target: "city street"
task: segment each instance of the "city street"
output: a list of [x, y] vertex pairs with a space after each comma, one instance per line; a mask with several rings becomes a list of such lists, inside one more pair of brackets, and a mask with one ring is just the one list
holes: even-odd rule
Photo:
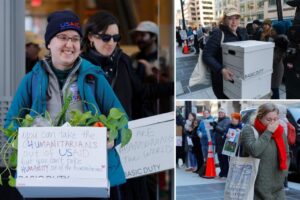
[[[215, 179], [207, 179], [199, 177], [197, 174], [191, 172], [187, 172], [182, 168], [176, 168], [176, 199], [179, 200], [220, 200], [224, 199], [223, 197], [225, 184], [225, 180]], [[300, 184], [291, 182], [288, 182], [289, 190], [286, 191], [286, 200], [295, 200], [299, 199], [300, 195]], [[217, 172], [220, 170], [217, 168]]]
[[[198, 55], [195, 55], [195, 53], [185, 54], [182, 53], [182, 47], [177, 46], [176, 49], [176, 98], [179, 99], [216, 99], [216, 98], [212, 90], [212, 89], [211, 85], [196, 85], [192, 87], [189, 87], [189, 79], [196, 65], [198, 59]], [[284, 84], [281, 84], [280, 88], [280, 96], [281, 100], [286, 98], [285, 88]]]

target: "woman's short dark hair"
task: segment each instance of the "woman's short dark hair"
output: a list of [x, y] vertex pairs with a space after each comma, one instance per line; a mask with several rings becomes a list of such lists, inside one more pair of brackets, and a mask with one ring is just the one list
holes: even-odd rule
[[119, 21], [114, 15], [107, 11], [101, 11], [91, 16], [88, 20], [84, 27], [84, 34], [82, 42], [83, 51], [85, 51], [89, 48], [91, 48], [90, 42], [88, 37], [90, 33], [91, 34], [95, 34], [101, 32], [105, 32], [108, 28], [108, 26], [115, 24], [120, 28]]

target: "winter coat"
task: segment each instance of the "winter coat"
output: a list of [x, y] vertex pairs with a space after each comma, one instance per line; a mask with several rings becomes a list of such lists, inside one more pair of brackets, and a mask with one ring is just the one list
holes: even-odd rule
[[[89, 102], [89, 104], [84, 104], [83, 107], [84, 111], [91, 111], [95, 114], [95, 109], [97, 109], [98, 114], [108, 115], [111, 108], [117, 108], [125, 112], [115, 94], [105, 78], [102, 70], [83, 58], [78, 70], [78, 75], [77, 84], [80, 96], [83, 101]], [[46, 102], [49, 77], [44, 68], [43, 61], [39, 61], [35, 66], [31, 72], [25, 75], [20, 84], [15, 95], [5, 120], [5, 128], [17, 117], [23, 118], [28, 113], [24, 112], [19, 113], [21, 108], [29, 108], [32, 110], [29, 114], [34, 117], [37, 114], [32, 111], [35, 111], [40, 114], [44, 114], [46, 110]], [[108, 176], [111, 186], [119, 185], [125, 182], [125, 174], [118, 154], [115, 148], [113, 148], [108, 150]], [[87, 80], [91, 75], [95, 78], [94, 83]], [[32, 83], [33, 76], [37, 76], [37, 83]], [[91, 84], [95, 84], [95, 91], [91, 91]], [[120, 143], [120, 134], [115, 142], [118, 144]], [[36, 91], [32, 92], [32, 87], [36, 87]], [[18, 129], [18, 124], [15, 122], [15, 128]], [[31, 84], [37, 84], [34, 86]]]
[[215, 130], [216, 149], [216, 152], [220, 154], [222, 153], [223, 148], [225, 141], [225, 137], [223, 136], [227, 133], [228, 127], [229, 126], [231, 121], [229, 117], [227, 116], [223, 117], [225, 118], [220, 118], [219, 117], [218, 122], [214, 130]]
[[168, 83], [150, 84], [143, 84], [139, 78], [133, 71], [132, 64], [130, 59], [122, 50], [117, 48], [111, 57], [104, 57], [99, 54], [93, 50], [90, 50], [82, 54], [82, 57], [90, 61], [95, 65], [100, 66], [102, 70], [106, 71], [106, 76], [105, 76], [116, 94], [131, 120], [134, 119], [140, 118], [134, 114], [134, 112], [145, 99], [155, 99], [159, 97], [169, 96], [174, 87], [173, 84]]
[[[285, 176], [287, 175], [287, 170], [283, 171], [279, 169], [279, 164], [276, 145], [275, 141], [271, 137], [273, 133], [267, 130], [260, 135], [258, 139], [255, 138], [254, 132], [251, 126], [247, 125], [242, 129], [241, 136], [241, 142], [243, 146], [243, 156], [251, 156], [260, 159], [259, 167], [257, 176], [255, 182], [254, 200], [281, 200], [285, 199], [285, 193], [283, 189], [283, 185]], [[287, 139], [284, 133], [283, 135], [284, 143], [286, 148], [287, 158], [289, 158], [288, 152], [289, 152], [288, 148]]]
[[[200, 122], [200, 126], [199, 124], [197, 131], [199, 138], [200, 136], [200, 141], [202, 146], [208, 146], [208, 134], [205, 128], [205, 122], [210, 121], [208, 122], [213, 122], [213, 118], [214, 117], [210, 116], [206, 119], [204, 119]], [[210, 132], [211, 138], [213, 134], [213, 133], [212, 129]], [[212, 140], [214, 141], [213, 137]]]
[[275, 45], [273, 59], [273, 71], [272, 75], [271, 88], [279, 88], [279, 87], [282, 82], [282, 80], [284, 72], [284, 67], [283, 60], [285, 57], [288, 44], [288, 40], [286, 36], [284, 35], [279, 35], [274, 39]]
[[247, 34], [246, 29], [238, 27], [237, 31], [237, 36], [232, 33], [229, 29], [228, 26], [220, 25], [220, 28], [215, 29], [210, 36], [209, 39], [206, 44], [204, 49], [202, 58], [203, 60], [208, 66], [212, 71], [213, 73], [217, 74], [221, 74], [221, 71], [223, 67], [222, 56], [221, 40], [222, 36], [222, 30], [224, 34], [224, 43], [228, 42], [241, 41], [249, 39]]

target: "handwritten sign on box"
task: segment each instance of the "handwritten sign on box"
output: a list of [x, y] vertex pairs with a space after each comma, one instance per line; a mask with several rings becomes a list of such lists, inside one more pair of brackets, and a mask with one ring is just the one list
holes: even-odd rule
[[175, 144], [174, 135], [175, 137], [174, 111], [169, 113], [163, 114], [137, 120], [131, 121], [129, 123], [129, 127], [133, 132], [131, 141], [124, 147], [118, 149], [121, 159], [121, 160], [125, 173], [127, 179], [154, 173], [174, 168], [174, 152]]
[[19, 128], [18, 143], [18, 154], [17, 177], [16, 185], [21, 194], [25, 197], [107, 197], [109, 194], [109, 186], [107, 170], [107, 165], [106, 128], [92, 127], [31, 127], [29, 128]]

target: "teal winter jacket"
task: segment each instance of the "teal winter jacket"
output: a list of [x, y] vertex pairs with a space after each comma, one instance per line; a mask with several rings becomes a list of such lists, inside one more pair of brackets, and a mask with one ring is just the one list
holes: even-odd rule
[[[8, 127], [13, 120], [16, 130], [18, 127], [15, 118], [19, 117], [23, 118], [28, 113], [32, 116], [36, 115], [35, 111], [40, 114], [44, 114], [46, 110], [46, 94], [48, 86], [48, 73], [44, 70], [43, 63], [45, 61], [39, 61], [30, 73], [26, 74], [22, 80], [18, 88], [6, 117], [4, 127]], [[83, 104], [84, 111], [90, 111], [94, 114], [97, 108], [98, 114], [108, 115], [111, 108], [117, 108], [125, 112], [119, 101], [113, 91], [106, 79], [102, 70], [85, 59], [80, 58], [81, 62], [80, 66], [77, 72], [78, 75], [77, 84], [80, 96], [83, 101], [89, 102], [89, 104]], [[125, 182], [125, 174], [118, 154], [115, 148], [108, 150], [108, 175], [111, 186], [119, 185]], [[115, 143], [120, 144], [120, 133]], [[23, 109], [21, 108], [28, 108], [32, 110], [30, 112]], [[89, 84], [94, 84], [94, 86], [90, 86]]]

